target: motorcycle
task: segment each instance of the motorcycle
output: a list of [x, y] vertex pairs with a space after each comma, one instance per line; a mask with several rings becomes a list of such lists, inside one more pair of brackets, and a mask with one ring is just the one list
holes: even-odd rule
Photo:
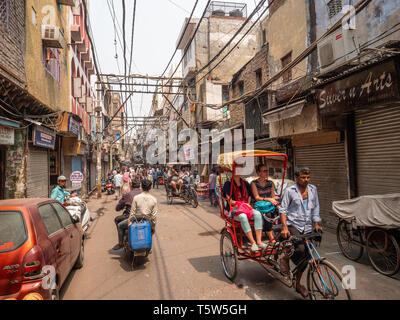
[[107, 194], [110, 195], [110, 194], [114, 194], [115, 192], [115, 187], [112, 181], [110, 180], [109, 180], [106, 185]]
[[130, 224], [128, 228], [125, 232], [123, 239], [123, 243], [125, 254], [128, 258], [128, 259], [132, 259], [132, 268], [137, 265], [143, 264], [146, 257], [151, 253], [152, 243], [152, 235], [150, 222], [146, 216], [137, 216], [132, 224]]
[[106, 192], [107, 188], [106, 190], [107, 183], [103, 180], [101, 180], [101, 192]]
[[69, 212], [72, 217], [74, 218], [78, 217], [81, 223], [82, 228], [85, 232], [89, 227], [90, 225], [90, 221], [92, 221], [91, 215], [86, 202], [78, 197], [70, 197], [65, 200], [64, 205]]

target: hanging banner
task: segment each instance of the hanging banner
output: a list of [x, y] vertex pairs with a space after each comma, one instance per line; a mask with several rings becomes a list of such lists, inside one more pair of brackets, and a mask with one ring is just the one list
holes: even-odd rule
[[50, 149], [54, 150], [55, 146], [56, 136], [55, 132], [54, 132], [47, 128], [35, 125], [34, 129], [33, 130], [33, 145], [36, 146]]

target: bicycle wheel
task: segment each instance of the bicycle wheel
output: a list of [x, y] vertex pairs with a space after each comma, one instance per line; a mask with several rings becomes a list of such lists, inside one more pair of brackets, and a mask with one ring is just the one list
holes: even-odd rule
[[314, 265], [309, 267], [307, 279], [307, 283], [309, 294], [309, 300], [352, 300], [350, 289], [345, 289], [343, 285], [342, 279], [342, 275], [334, 265], [328, 261], [322, 260], [317, 263], [319, 273]]
[[[337, 237], [337, 241], [342, 252], [344, 256], [351, 260], [356, 261], [362, 257], [364, 249], [361, 245], [363, 243], [362, 232], [358, 229], [354, 229], [351, 223], [349, 223], [344, 220], [340, 220], [339, 224], [338, 224], [336, 233]], [[353, 243], [355, 242], [361, 243], [360, 245]]]
[[198, 200], [197, 193], [195, 190], [193, 190], [190, 192], [190, 196], [191, 200], [190, 199], [193, 208], [197, 208], [198, 204]]
[[375, 229], [370, 232], [367, 239], [367, 251], [368, 257], [374, 269], [383, 274], [389, 276], [391, 276], [397, 273], [400, 267], [400, 252], [399, 245], [396, 240], [394, 236], [390, 234], [386, 231], [381, 229]]
[[229, 280], [233, 281], [237, 274], [237, 255], [236, 248], [234, 245], [232, 238], [230, 234], [227, 230], [224, 230], [221, 236], [220, 243], [220, 251], [221, 261], [225, 275]]

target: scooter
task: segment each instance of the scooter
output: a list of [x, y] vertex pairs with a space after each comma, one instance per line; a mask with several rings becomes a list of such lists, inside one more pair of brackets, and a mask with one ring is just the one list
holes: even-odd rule
[[108, 195], [116, 193], [115, 192], [115, 187], [112, 181], [110, 179], [106, 185], [107, 195], [108, 193]]
[[151, 225], [146, 216], [137, 216], [132, 224], [130, 224], [128, 228], [125, 232], [123, 239], [123, 243], [125, 254], [128, 259], [132, 259], [132, 268], [137, 265], [143, 264], [146, 257], [151, 253], [152, 244], [152, 240]]
[[86, 202], [78, 197], [70, 197], [65, 200], [65, 206], [73, 218], [78, 217], [81, 223], [81, 224], [83, 231], [85, 231], [89, 228], [90, 224], [90, 221], [92, 221], [91, 215]]

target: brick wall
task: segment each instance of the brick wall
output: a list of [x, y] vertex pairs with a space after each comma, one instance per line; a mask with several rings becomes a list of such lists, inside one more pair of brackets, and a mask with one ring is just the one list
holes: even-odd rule
[[[254, 90], [258, 87], [257, 80], [256, 72], [261, 69], [261, 84], [265, 83], [269, 79], [268, 60], [268, 46], [264, 45], [258, 53], [235, 75], [233, 80], [230, 95], [230, 99], [235, 98], [240, 96], [239, 83], [243, 82], [244, 89], [244, 93]], [[244, 123], [245, 119], [245, 108], [243, 103], [238, 104], [230, 104], [230, 110], [231, 124], [232, 126], [240, 123]]]
[[[0, 64], [6, 68], [9, 71], [21, 79], [25, 81], [25, 67], [24, 63], [25, 43], [25, 0], [8, 0], [8, 25], [1, 22], [0, 20]], [[11, 76], [3, 73], [8, 78], [14, 82], [21, 85], [18, 81]]]

